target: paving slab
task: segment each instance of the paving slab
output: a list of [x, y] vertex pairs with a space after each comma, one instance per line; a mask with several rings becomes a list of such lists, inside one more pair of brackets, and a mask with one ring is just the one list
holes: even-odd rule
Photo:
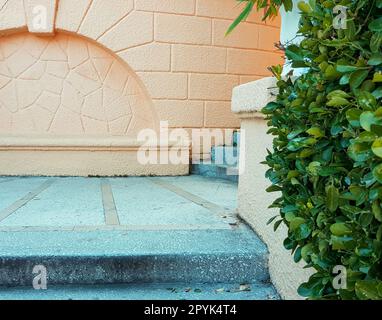
[[213, 214], [207, 209], [193, 202], [192, 201], [154, 183], [151, 179], [134, 178], [122, 179], [111, 179], [110, 181], [113, 191], [115, 203], [122, 225], [178, 225], [182, 224], [187, 225], [209, 225], [214, 226], [219, 225], [224, 226], [224, 222]]
[[33, 228], [49, 230], [75, 230], [81, 227], [86, 231], [114, 226], [136, 229], [143, 227], [184, 229], [227, 228], [228, 221], [221, 218], [233, 212], [236, 206], [237, 185], [216, 179], [210, 180], [195, 176], [173, 178], [136, 177], [118, 178], [82, 178], [78, 177], [46, 178], [36, 177], [0, 178], [0, 230], [18, 231], [17, 227], [32, 230]]
[[173, 184], [187, 191], [223, 207], [227, 210], [236, 210], [237, 206], [237, 184], [230, 181], [225, 180], [216, 178], [210, 178], [196, 175], [192, 175], [187, 177], [163, 177], [157, 178], [162, 180]]
[[[50, 226], [99, 225], [104, 223], [104, 214], [102, 206], [102, 199], [99, 179], [83, 178], [58, 178], [60, 179], [49, 178], [53, 183], [46, 189], [37, 195], [27, 203], [1, 222], [0, 226]], [[4, 183], [1, 188], [7, 189], [9, 183]], [[34, 180], [30, 178], [25, 181], [31, 181]]]
[[40, 178], [32, 177], [34, 178], [22, 177], [14, 178], [2, 177], [0, 180], [0, 210], [4, 209], [9, 206], [16, 201], [24, 196], [29, 192], [35, 189], [45, 181], [48, 179], [46, 178]]

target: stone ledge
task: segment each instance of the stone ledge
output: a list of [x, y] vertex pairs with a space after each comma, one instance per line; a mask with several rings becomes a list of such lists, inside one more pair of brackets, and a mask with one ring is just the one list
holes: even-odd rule
[[141, 142], [134, 139], [122, 136], [111, 136], [93, 135], [86, 136], [50, 135], [0, 135], [0, 150], [3, 150], [19, 148], [38, 149], [42, 148], [51, 149], [69, 149], [73, 150], [79, 148], [93, 150], [106, 149], [108, 150], [116, 148], [118, 149], [137, 150], [141, 147], [144, 146], [150, 149], [169, 149], [173, 147], [177, 147], [180, 149], [190, 149], [191, 141], [185, 140], [174, 142], [170, 142], [167, 144], [160, 144], [152, 142], [148, 146], [147, 142]]
[[238, 86], [233, 89], [232, 100], [232, 105], [231, 109], [233, 113], [236, 113], [240, 118], [257, 117], [263, 117], [260, 111], [267, 103], [273, 100], [277, 89], [276, 86], [276, 78], [272, 77], [267, 77], [261, 79]]
[[[123, 137], [111, 137], [93, 136], [89, 137], [61, 136], [0, 136], [0, 175], [13, 176], [25, 175], [30, 176], [114, 176], [189, 175], [189, 166], [190, 144], [186, 141], [168, 144], [150, 144]], [[181, 151], [183, 159], [179, 164], [141, 163], [138, 159], [138, 153], [141, 147], [146, 151], [153, 151], [160, 160], [163, 153], [169, 156], [176, 155]]]

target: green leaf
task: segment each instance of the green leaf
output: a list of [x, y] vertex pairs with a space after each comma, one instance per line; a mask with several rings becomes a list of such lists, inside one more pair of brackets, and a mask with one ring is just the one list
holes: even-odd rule
[[312, 12], [312, 8], [308, 5], [310, 4], [305, 3], [304, 1], [300, 1], [297, 6], [299, 10], [303, 12], [308, 14]]
[[357, 142], [374, 142], [377, 138], [376, 134], [372, 132], [364, 131], [360, 133], [357, 139]]
[[341, 73], [336, 70], [334, 66], [330, 65], [325, 69], [324, 75], [326, 80], [332, 81], [340, 77], [341, 75]]
[[313, 252], [312, 250], [313, 246], [312, 244], [308, 244], [303, 247], [302, 246], [301, 253], [301, 257], [302, 257], [304, 261], [308, 261], [309, 257]]
[[311, 128], [306, 131], [308, 134], [313, 136], [317, 138], [324, 137], [325, 135], [325, 133], [318, 127], [313, 127]]
[[356, 200], [356, 205], [359, 205], [365, 202], [367, 198], [368, 192], [367, 194], [367, 189], [363, 187], [355, 185], [353, 185], [349, 187], [349, 189], [354, 198], [355, 202]]
[[284, 0], [283, 5], [286, 12], [288, 12], [292, 10], [293, 8], [293, 0]]
[[374, 53], [370, 58], [368, 61], [368, 65], [375, 66], [382, 64], [382, 54], [380, 53]]
[[365, 212], [361, 213], [359, 218], [359, 222], [361, 225], [361, 226], [365, 228], [365, 227], [369, 226], [373, 219], [373, 214], [370, 212]]
[[375, 72], [373, 76], [372, 82], [373, 81], [375, 83], [382, 82], [382, 73], [380, 72]]
[[357, 66], [345, 65], [337, 65], [336, 68], [337, 71], [341, 73], [346, 73], [355, 71], [361, 69], [361, 68]]
[[373, 172], [373, 175], [378, 182], [381, 183], [382, 183], [382, 164], [377, 165], [375, 168], [374, 168], [372, 172]]
[[364, 91], [362, 91], [358, 93], [357, 97], [357, 101], [360, 107], [367, 110], [374, 110], [375, 108], [377, 103], [375, 98], [370, 92]]
[[262, 110], [262, 113], [267, 114], [271, 114], [280, 106], [277, 103], [273, 102], [269, 102]]
[[338, 236], [332, 235], [331, 238], [332, 249], [337, 251], [338, 250], [350, 250], [354, 249], [355, 245], [355, 243], [354, 239], [350, 236]]
[[273, 192], [277, 192], [282, 191], [282, 188], [276, 185], [273, 185], [269, 186], [266, 190], [266, 192], [270, 192], [269, 193]]
[[379, 295], [378, 288], [379, 283], [375, 280], [358, 280], [355, 285], [355, 292], [357, 296], [360, 300], [380, 300], [381, 296]]
[[297, 45], [293, 45], [293, 44], [287, 47], [285, 51], [285, 56], [286, 54], [287, 58], [293, 61], [304, 61], [304, 56], [301, 54], [300, 49]]
[[352, 97], [346, 92], [342, 90], [334, 90], [327, 94], [327, 98], [330, 99], [334, 98], [335, 97], [348, 98]]
[[377, 200], [375, 200], [372, 204], [372, 211], [374, 216], [377, 221], [382, 222], [382, 210], [380, 204], [381, 203]]
[[339, 203], [339, 192], [337, 188], [333, 186], [329, 186], [327, 190], [327, 207], [330, 212], [332, 212], [336, 211], [337, 208]]
[[341, 170], [339, 167], [331, 167], [327, 166], [325, 167], [320, 167], [318, 170], [318, 172], [319, 176], [326, 177], [334, 175], [342, 171]]
[[382, 224], [381, 224], [378, 229], [377, 231], [376, 238], [378, 241], [382, 241]]
[[305, 219], [300, 217], [298, 217], [294, 218], [290, 223], [289, 226], [292, 231], [296, 230], [300, 225], [305, 223]]
[[358, 88], [367, 77], [369, 71], [367, 70], [360, 70], [353, 72], [350, 76], [349, 83], [351, 88], [354, 89]]
[[378, 99], [382, 98], [382, 86], [381, 86], [377, 88], [372, 92], [372, 94], [376, 99]]
[[309, 237], [311, 233], [311, 228], [305, 223], [302, 224], [301, 223], [295, 231], [295, 236], [296, 240], [303, 240]]
[[298, 289], [298, 294], [303, 297], [319, 297], [324, 289], [324, 286], [322, 282], [322, 278], [314, 275], [310, 277], [309, 281], [300, 285]]
[[360, 116], [360, 123], [361, 127], [367, 131], [370, 131], [371, 129], [371, 125], [374, 124], [382, 124], [381, 120], [376, 117], [375, 116], [373, 112], [369, 111], [364, 111]]
[[381, 46], [382, 42], [382, 32], [377, 32], [372, 35], [370, 41], [370, 46], [371, 52], [376, 53], [378, 52]]
[[349, 84], [350, 76], [350, 74], [344, 74], [340, 79], [339, 83], [341, 84], [339, 85], [345, 85]]
[[371, 21], [368, 26], [369, 30], [376, 32], [381, 32], [382, 30], [382, 17]]
[[251, 12], [255, 3], [253, 2], [255, 1], [248, 1], [245, 7], [241, 13], [240, 14], [229, 27], [225, 34], [226, 36], [230, 34], [238, 25], [239, 24], [246, 19]]
[[330, 229], [331, 233], [336, 236], [342, 236], [347, 235], [352, 233], [352, 229], [348, 227], [345, 223], [336, 223], [332, 225], [331, 224]]
[[349, 20], [349, 18], [346, 22], [346, 29], [344, 31], [345, 36], [350, 40], [354, 40], [356, 33], [357, 32], [355, 24], [353, 20]]
[[349, 157], [355, 161], [365, 161], [370, 157], [371, 153], [370, 147], [366, 144], [364, 143], [360, 143], [352, 142], [348, 149], [348, 153]]
[[294, 262], [297, 263], [301, 260], [302, 256], [301, 255], [301, 247], [298, 247], [295, 252], [294, 255]]
[[382, 138], [379, 138], [375, 140], [372, 145], [372, 152], [379, 157], [382, 158]]
[[360, 127], [360, 116], [362, 113], [362, 111], [358, 109], [352, 108], [354, 109], [351, 109], [347, 110], [346, 115], [346, 117], [349, 122], [351, 126], [356, 127]]
[[350, 102], [344, 98], [340, 97], [334, 97], [325, 104], [328, 106], [337, 107], [341, 106], [345, 106], [350, 104]]
[[267, 221], [267, 225], [271, 224], [278, 216], [279, 218], [279, 215], [275, 215], [277, 216], [274, 216]]
[[284, 220], [277, 220], [279, 221], [275, 222], [273, 230], [276, 231], [277, 231], [277, 230], [283, 221]]

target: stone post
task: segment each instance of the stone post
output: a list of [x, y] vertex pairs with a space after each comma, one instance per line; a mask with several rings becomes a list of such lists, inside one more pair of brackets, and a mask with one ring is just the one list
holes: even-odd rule
[[241, 120], [241, 126], [240, 161], [245, 161], [239, 176], [238, 205], [239, 214], [259, 235], [269, 248], [269, 269], [272, 281], [283, 299], [301, 299], [297, 292], [297, 287], [308, 279], [310, 272], [294, 262], [290, 252], [284, 248], [283, 241], [286, 237], [287, 231], [283, 224], [275, 233], [272, 225], [267, 225], [267, 221], [273, 216], [278, 214], [278, 210], [267, 208], [279, 194], [273, 193], [266, 193], [266, 188], [270, 185], [270, 181], [264, 177], [268, 166], [259, 163], [265, 160], [267, 149], [271, 150], [273, 136], [267, 134], [268, 127], [260, 110], [275, 97], [276, 87], [276, 78], [268, 77], [235, 87], [233, 91], [232, 104], [232, 110]]

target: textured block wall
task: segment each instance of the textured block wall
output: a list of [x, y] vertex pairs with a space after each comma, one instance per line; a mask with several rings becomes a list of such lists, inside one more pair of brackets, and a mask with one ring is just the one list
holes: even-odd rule
[[[126, 62], [142, 81], [152, 101], [152, 107], [156, 112], [160, 120], [169, 120], [170, 126], [187, 128], [200, 127], [212, 127], [233, 128], [239, 126], [239, 121], [230, 111], [231, 90], [234, 86], [269, 75], [268, 66], [282, 62], [281, 53], [275, 50], [274, 45], [279, 39], [280, 23], [279, 19], [266, 23], [261, 21], [261, 13], [254, 13], [230, 35], [225, 38], [225, 32], [232, 21], [240, 12], [241, 8], [235, 0], [59, 0], [55, 22], [55, 32], [69, 32], [86, 37], [103, 45]], [[25, 4], [29, 0], [0, 0], [0, 34], [6, 36], [12, 32], [27, 31]]]

